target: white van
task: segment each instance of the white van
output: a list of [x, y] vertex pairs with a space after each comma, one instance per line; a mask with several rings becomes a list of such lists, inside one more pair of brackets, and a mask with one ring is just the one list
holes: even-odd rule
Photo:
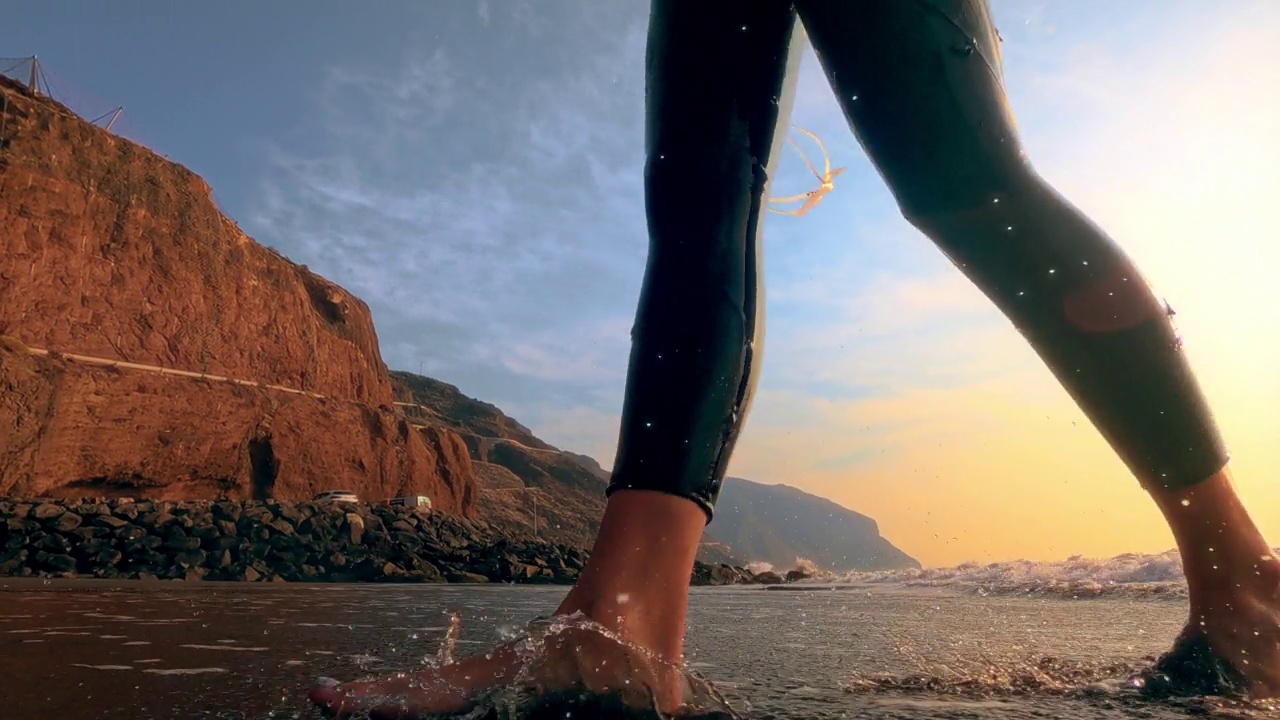
[[414, 507], [424, 509], [430, 509], [432, 505], [430, 498], [426, 496], [403, 496], [394, 498], [388, 501], [388, 505], [392, 506], [409, 507]]
[[313, 502], [320, 503], [358, 503], [359, 499], [354, 492], [347, 490], [332, 490], [319, 493], [313, 498]]

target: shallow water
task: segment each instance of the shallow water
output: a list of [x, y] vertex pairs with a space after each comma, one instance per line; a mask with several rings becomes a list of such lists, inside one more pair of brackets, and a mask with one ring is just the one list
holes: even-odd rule
[[[1186, 606], [1181, 599], [1112, 597], [1085, 600], [980, 596], [964, 590], [917, 589], [881, 583], [854, 589], [771, 592], [756, 588], [695, 589], [691, 610], [690, 661], [748, 718], [1091, 718], [1276, 717], [1275, 711], [1216, 700], [1154, 702], [1141, 699], [1128, 681], [1149, 656], [1164, 651], [1179, 628]], [[437, 652], [454, 611], [464, 618], [458, 653], [475, 652], [555, 606], [565, 589], [503, 586], [389, 586], [178, 583], [114, 583], [0, 580], [0, 685], [8, 714], [87, 718], [300, 717], [305, 707], [301, 693], [321, 676], [344, 678], [410, 669]]]

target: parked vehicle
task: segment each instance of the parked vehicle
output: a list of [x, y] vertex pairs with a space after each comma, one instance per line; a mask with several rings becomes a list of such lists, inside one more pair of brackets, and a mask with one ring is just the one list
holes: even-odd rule
[[318, 494], [313, 498], [313, 502], [320, 503], [359, 503], [358, 497], [354, 492], [347, 490], [330, 490]]
[[430, 509], [432, 505], [430, 498], [426, 496], [403, 496], [394, 498], [388, 501], [388, 505], [392, 506], [411, 507]]

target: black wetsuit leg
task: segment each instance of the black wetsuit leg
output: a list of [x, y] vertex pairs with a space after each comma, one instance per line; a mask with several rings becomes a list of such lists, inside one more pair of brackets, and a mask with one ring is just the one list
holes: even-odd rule
[[906, 218], [928, 236], [1005, 313], [1147, 489], [1187, 487], [1222, 470], [1229, 456], [1171, 322], [1171, 309], [1154, 294], [1130, 259], [1098, 228], [1039, 177], [1024, 158], [1004, 93], [998, 37], [984, 0], [796, 0], [797, 10], [855, 133], [892, 190]]
[[730, 454], [746, 415], [759, 368], [763, 301], [759, 262], [760, 227], [766, 204], [768, 169], [784, 134], [774, 131], [785, 118], [798, 50], [791, 42], [796, 18], [791, 3], [781, 0], [653, 0], [646, 63], [646, 205], [650, 238], [649, 256], [636, 317], [617, 456], [608, 491], [635, 489], [661, 491], [694, 500], [711, 517]]

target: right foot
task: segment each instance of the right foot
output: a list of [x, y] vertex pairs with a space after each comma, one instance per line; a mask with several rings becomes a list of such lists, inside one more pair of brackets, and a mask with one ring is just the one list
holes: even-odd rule
[[1191, 605], [1190, 619], [1171, 651], [1163, 655], [1152, 670], [1147, 689], [1157, 694], [1244, 694], [1256, 700], [1280, 698], [1280, 561], [1262, 535], [1233, 488], [1229, 471], [1225, 468], [1192, 487], [1154, 490], [1152, 495], [1172, 529], [1181, 557]]
[[1148, 680], [1149, 688], [1159, 694], [1244, 694], [1253, 699], [1280, 699], [1280, 559], [1268, 554], [1266, 561], [1259, 557], [1255, 569], [1242, 573], [1234, 588], [1228, 580], [1214, 590], [1212, 598], [1197, 598], [1190, 620], [1171, 649], [1153, 667], [1154, 677]]

